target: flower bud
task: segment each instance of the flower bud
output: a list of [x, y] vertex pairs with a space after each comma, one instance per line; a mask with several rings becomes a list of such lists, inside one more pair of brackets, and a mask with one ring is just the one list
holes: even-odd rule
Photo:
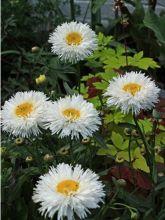
[[120, 157], [117, 156], [115, 161], [118, 163], [120, 163], [124, 162], [124, 158]]
[[137, 220], [139, 216], [137, 212], [131, 211], [131, 219], [133, 220]]
[[164, 175], [164, 173], [163, 172], [159, 172], [158, 175], [159, 177], [163, 177]]
[[15, 144], [20, 145], [24, 142], [24, 139], [20, 137], [15, 139]]
[[124, 179], [118, 179], [116, 182], [116, 184], [120, 187], [124, 187], [128, 184], [127, 183]]
[[68, 146], [65, 146], [61, 148], [57, 151], [58, 154], [63, 155], [67, 155], [69, 152], [69, 148], [71, 148], [67, 145]]
[[158, 145], [154, 147], [155, 154], [159, 154], [161, 151], [161, 147]]
[[90, 138], [83, 138], [81, 142], [82, 144], [86, 144], [90, 142]]
[[39, 52], [40, 48], [37, 46], [35, 46], [31, 48], [31, 52], [34, 53]]
[[126, 136], [130, 136], [132, 131], [132, 129], [130, 128], [126, 128], [124, 129], [124, 133]]
[[46, 76], [43, 74], [41, 75], [37, 78], [35, 80], [37, 85], [41, 84], [46, 81]]
[[33, 157], [31, 156], [27, 156], [25, 160], [28, 164], [29, 163], [33, 161]]
[[43, 161], [49, 162], [53, 160], [54, 158], [54, 156], [50, 154], [46, 154], [43, 159], [45, 160]]
[[2, 147], [1, 146], [0, 151], [1, 156], [5, 156], [4, 157], [8, 155], [8, 152], [6, 147]]
[[138, 134], [137, 130], [133, 129], [131, 133], [133, 135], [131, 136], [138, 137], [139, 136], [139, 132]]

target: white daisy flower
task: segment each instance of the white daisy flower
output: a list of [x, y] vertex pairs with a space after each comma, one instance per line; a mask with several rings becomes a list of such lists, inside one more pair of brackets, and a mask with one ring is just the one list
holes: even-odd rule
[[64, 98], [62, 98], [57, 101], [53, 103], [51, 108], [47, 109], [46, 115], [46, 119], [45, 120], [47, 121], [46, 128], [48, 128], [51, 130], [52, 134], [58, 134], [62, 138], [66, 136], [71, 136], [72, 140], [75, 136], [75, 138], [79, 138], [81, 133], [83, 138], [84, 138], [88, 137], [93, 135], [91, 134], [97, 130], [98, 130], [98, 125], [102, 124], [101, 123], [98, 113], [94, 107], [92, 103], [88, 103], [81, 95], [75, 95], [71, 96], [68, 96]]
[[47, 97], [42, 92], [30, 91], [28, 92], [18, 92], [6, 102], [2, 108], [1, 115], [2, 113], [2, 129], [7, 132], [10, 133], [15, 136], [23, 137], [28, 137], [32, 135], [37, 136], [40, 132], [39, 125], [42, 126], [43, 117], [45, 110], [45, 109], [49, 102], [47, 101]]
[[81, 60], [82, 60], [93, 53], [92, 52], [97, 48], [97, 38], [95, 32], [86, 24], [75, 22], [66, 23], [68, 22], [58, 26], [52, 34], [51, 34], [48, 42], [52, 44], [52, 52], [56, 54], [60, 57], [60, 59], [66, 62], [67, 61], [72, 62], [70, 63], [75, 63]]
[[130, 112], [131, 110], [132, 114], [137, 114], [142, 110], [148, 110], [152, 108], [157, 101], [158, 103], [159, 92], [160, 90], [150, 78], [146, 76], [145, 75], [144, 73], [131, 71], [132, 72], [128, 72], [123, 76], [115, 77], [110, 83], [104, 95], [108, 97], [107, 101], [107, 105], [112, 106], [116, 106], [116, 107], [121, 109], [122, 112], [126, 114]]
[[103, 184], [98, 180], [99, 176], [89, 169], [85, 171], [81, 168], [81, 165], [77, 165], [73, 167], [67, 164], [61, 163], [56, 168], [52, 167], [51, 168], [48, 173], [40, 177], [40, 179], [37, 184], [33, 194], [32, 200], [36, 203], [40, 203], [41, 208], [40, 206], [39, 210], [41, 214], [52, 218], [56, 212], [57, 214], [57, 219], [60, 220], [66, 216], [68, 220], [74, 220], [74, 213], [81, 219], [87, 218], [87, 213], [90, 213], [89, 209], [94, 209], [99, 207], [98, 203], [103, 201], [105, 194], [103, 190]]

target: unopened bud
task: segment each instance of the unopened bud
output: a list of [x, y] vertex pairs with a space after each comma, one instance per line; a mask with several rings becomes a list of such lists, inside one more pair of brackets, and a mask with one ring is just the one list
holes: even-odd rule
[[133, 129], [135, 130], [132, 130], [131, 134], [133, 135], [131, 136], [138, 137], [139, 136], [139, 132], [138, 134], [137, 130]]
[[15, 139], [15, 143], [18, 145], [21, 145], [24, 141], [24, 139], [20, 137]]
[[67, 155], [69, 152], [69, 148], [71, 147], [67, 146], [65, 146], [61, 148], [57, 151], [58, 154], [63, 155]]
[[124, 129], [124, 133], [126, 136], [130, 136], [132, 131], [132, 129], [130, 128], [126, 128]]
[[33, 161], [33, 157], [31, 156], [27, 156], [25, 160], [27, 163], [32, 162]]
[[83, 138], [81, 142], [82, 144], [86, 144], [90, 142], [90, 138]]
[[124, 162], [124, 158], [120, 157], [117, 156], [115, 161], [118, 163], [120, 163]]
[[39, 52], [40, 48], [37, 46], [35, 46], [31, 48], [31, 52], [34, 53]]
[[46, 154], [44, 157], [44, 161], [49, 162], [53, 160], [54, 158], [54, 156], [50, 154]]
[[118, 179], [116, 182], [116, 184], [120, 187], [124, 187], [128, 184], [127, 183], [124, 179]]

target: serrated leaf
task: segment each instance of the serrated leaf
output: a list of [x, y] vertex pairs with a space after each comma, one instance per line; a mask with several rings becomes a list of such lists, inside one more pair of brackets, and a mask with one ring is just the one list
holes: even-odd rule
[[145, 133], [151, 132], [152, 130], [153, 123], [147, 119], [143, 119], [145, 120], [139, 120], [140, 123], [139, 124], [142, 130], [144, 130]]
[[139, 51], [141, 52], [135, 54], [134, 57], [135, 60], [140, 60], [143, 56], [143, 51]]
[[102, 148], [97, 151], [97, 155], [110, 155], [115, 156], [117, 152], [116, 148], [112, 145], [108, 145], [108, 148]]
[[117, 148], [121, 149], [121, 147], [123, 143], [123, 138], [120, 134], [113, 132], [112, 133], [112, 137], [111, 138], [113, 143]]
[[162, 133], [157, 134], [155, 138], [155, 143], [158, 145], [165, 144], [165, 132], [160, 132]]
[[149, 167], [148, 166], [144, 157], [142, 155], [141, 157], [137, 159], [133, 162], [133, 166], [135, 169], [139, 169], [147, 173], [151, 172], [150, 171]]
[[164, 158], [159, 155], [156, 155], [155, 157], [155, 161], [159, 163], [164, 163]]
[[92, 84], [94, 85], [96, 89], [103, 90], [105, 90], [108, 86], [108, 82], [103, 81], [101, 82], [96, 82]]
[[[129, 155], [128, 151], [121, 151], [119, 152], [118, 152], [116, 156], [119, 158], [121, 158], [128, 162], [129, 162]], [[131, 152], [131, 161], [133, 158], [133, 152]]]

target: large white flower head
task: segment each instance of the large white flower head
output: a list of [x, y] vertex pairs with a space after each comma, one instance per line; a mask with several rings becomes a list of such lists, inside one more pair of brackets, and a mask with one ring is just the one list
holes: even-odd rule
[[44, 93], [35, 91], [31, 91], [27, 92], [18, 92], [6, 102], [2, 108], [1, 114], [2, 118], [2, 129], [7, 132], [15, 136], [23, 137], [28, 137], [32, 135], [37, 136], [40, 132], [39, 126], [42, 125], [43, 118], [46, 106], [48, 105], [49, 101], [47, 101], [47, 98]]
[[52, 167], [51, 168], [48, 173], [40, 177], [40, 179], [37, 184], [32, 197], [35, 203], [40, 203], [41, 208], [40, 206], [39, 210], [41, 214], [52, 218], [56, 212], [57, 214], [57, 219], [60, 220], [65, 216], [70, 220], [74, 220], [74, 212], [81, 219], [87, 218], [87, 213], [90, 213], [89, 209], [94, 209], [99, 207], [99, 202], [103, 202], [103, 198], [106, 196], [103, 190], [103, 184], [98, 180], [99, 176], [89, 169], [85, 171], [81, 168], [81, 165], [77, 165], [73, 167], [67, 164], [61, 163], [56, 168]]
[[121, 109], [122, 112], [126, 114], [130, 112], [132, 112], [132, 114], [137, 114], [142, 110], [147, 110], [151, 109], [158, 100], [160, 90], [150, 78], [146, 76], [145, 75], [144, 73], [131, 71], [132, 72], [127, 72], [125, 75], [113, 78], [108, 87], [107, 90], [104, 95], [108, 97], [107, 101], [107, 105], [110, 106], [116, 106], [116, 107]]
[[66, 136], [70, 136], [73, 140], [74, 137], [78, 139], [80, 135], [81, 134], [83, 138], [89, 137], [93, 135], [91, 134], [97, 130], [98, 130], [98, 127], [101, 123], [100, 118], [97, 111], [94, 107], [92, 103], [90, 103], [83, 99], [84, 98], [80, 95], [75, 95], [71, 96], [66, 96], [65, 98], [61, 98], [57, 101], [53, 103], [51, 108], [47, 109], [46, 116], [46, 122], [47, 120], [46, 128], [48, 128], [51, 130], [52, 134], [58, 134], [62, 138]]
[[52, 34], [51, 34], [48, 42], [52, 44], [52, 52], [56, 54], [60, 57], [60, 59], [66, 62], [76, 63], [81, 60], [84, 60], [87, 56], [91, 55], [93, 51], [97, 48], [97, 38], [95, 32], [86, 24], [75, 22], [71, 21], [73, 22], [67, 23], [67, 22], [62, 24], [58, 26]]

